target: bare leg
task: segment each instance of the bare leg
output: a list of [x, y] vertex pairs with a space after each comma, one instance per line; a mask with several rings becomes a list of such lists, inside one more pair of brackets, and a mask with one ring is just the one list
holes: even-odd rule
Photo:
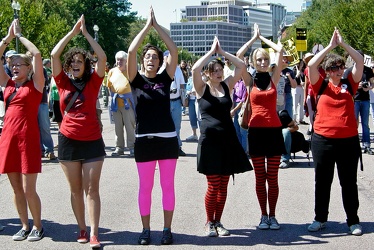
[[24, 190], [27, 202], [28, 202], [29, 209], [33, 218], [34, 227], [38, 230], [42, 230], [41, 215], [41, 202], [36, 190], [36, 183], [38, 174], [36, 173], [34, 174], [23, 174], [22, 177], [24, 186]]
[[98, 236], [98, 230], [100, 218], [101, 207], [101, 203], [99, 191], [99, 185], [103, 161], [97, 161], [95, 162], [83, 163], [83, 186], [86, 194], [88, 211], [90, 222], [91, 230], [90, 235], [93, 236], [93, 235]]
[[23, 187], [22, 179], [22, 175], [19, 173], [7, 173], [8, 177], [14, 192], [14, 203], [19, 215], [20, 221], [21, 219], [22, 227], [23, 229], [28, 230], [29, 228], [28, 218], [27, 203], [26, 198]]
[[82, 179], [82, 166], [81, 162], [65, 161], [60, 163], [61, 165], [69, 184], [71, 193], [71, 202], [72, 208], [78, 224], [79, 230], [87, 230], [85, 222], [85, 209], [83, 192]]

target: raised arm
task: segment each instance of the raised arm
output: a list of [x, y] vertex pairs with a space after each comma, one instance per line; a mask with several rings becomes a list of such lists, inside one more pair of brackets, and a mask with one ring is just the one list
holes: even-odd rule
[[314, 85], [318, 80], [320, 76], [318, 69], [319, 66], [327, 54], [336, 47], [338, 46], [338, 39], [337, 41], [338, 34], [337, 29], [335, 29], [329, 43], [323, 50], [318, 53], [310, 60], [308, 64], [309, 72], [309, 78], [310, 84]]
[[211, 48], [208, 53], [207, 53], [197, 61], [195, 63], [192, 68], [192, 74], [194, 87], [198, 98], [203, 95], [203, 91], [206, 83], [203, 81], [201, 73], [203, 68], [209, 61], [213, 55], [216, 51], [218, 43], [218, 39], [219, 38], [215, 37], [213, 42]]
[[165, 31], [157, 22], [152, 8], [151, 14], [152, 16], [152, 25], [155, 29], [161, 38], [165, 43], [170, 53], [167, 59], [166, 64], [166, 70], [171, 79], [175, 78], [174, 77], [175, 71], [178, 64], [178, 51], [177, 47], [173, 41]]
[[[1, 40], [0, 45], [0, 54], [3, 55], [6, 47], [10, 44], [13, 39], [15, 38], [14, 29], [15, 19], [10, 26], [8, 30], [8, 32], [6, 36]], [[4, 67], [1, 66], [0, 69], [0, 86], [5, 88], [6, 84], [10, 78], [8, 74], [5, 72]]]
[[227, 59], [232, 62], [235, 67], [233, 74], [230, 74], [224, 81], [228, 86], [230, 90], [234, 88], [236, 82], [239, 81], [242, 76], [243, 73], [246, 68], [246, 67], [243, 61], [239, 58], [223, 50], [220, 45], [219, 41], [218, 40], [217, 47], [217, 53], [221, 54], [222, 55]]
[[282, 70], [282, 56], [283, 48], [279, 41], [278, 44], [276, 44], [270, 40], [266, 38], [261, 35], [259, 35], [260, 40], [262, 41], [272, 48], [275, 52], [275, 65], [273, 69], [272, 79], [273, 83], [277, 86], [278, 83], [280, 78], [280, 74]]
[[364, 59], [361, 54], [354, 49], [349, 45], [344, 42], [339, 30], [336, 30], [337, 36], [337, 41], [338, 45], [345, 49], [355, 62], [355, 63], [352, 70], [352, 75], [353, 79], [355, 82], [359, 82], [362, 80], [362, 76], [364, 68]]
[[84, 15], [82, 15], [80, 19], [81, 21], [81, 25], [80, 29], [83, 35], [89, 43], [95, 53], [96, 53], [98, 61], [97, 61], [95, 69], [99, 77], [104, 77], [105, 73], [105, 68], [107, 59], [106, 55], [104, 51], [98, 43], [88, 32], [86, 28]]
[[137, 64], [137, 51], [139, 48], [145, 37], [152, 25], [152, 17], [151, 12], [153, 12], [152, 7], [151, 7], [149, 16], [148, 17], [146, 25], [144, 27], [138, 34], [131, 43], [128, 50], [127, 69], [128, 79], [131, 83], [133, 81], [138, 71]]
[[244, 55], [257, 39], [259, 39], [259, 29], [257, 23], [255, 23], [253, 29], [253, 33], [254, 31], [253, 37], [247, 42], [237, 51], [236, 56], [242, 60], [243, 60], [244, 56]]
[[40, 52], [36, 46], [26, 38], [22, 36], [21, 31], [21, 29], [18, 18], [14, 22], [14, 32], [15, 36], [19, 38], [19, 40], [26, 48], [32, 55], [33, 78], [35, 88], [39, 91], [42, 92], [45, 84], [45, 81], [43, 69], [42, 57]]
[[60, 58], [63, 51], [70, 40], [76, 35], [80, 33], [81, 25], [81, 17], [74, 26], [72, 30], [67, 33], [58, 43], [53, 49], [51, 53], [51, 60], [52, 76], [56, 76], [60, 74], [63, 68], [62, 67], [61, 58]]

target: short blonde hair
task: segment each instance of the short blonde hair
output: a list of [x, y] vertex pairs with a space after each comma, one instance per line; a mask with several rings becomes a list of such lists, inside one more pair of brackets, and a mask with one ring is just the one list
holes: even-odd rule
[[126, 52], [122, 51], [118, 51], [115, 56], [116, 61], [118, 59], [123, 59], [127, 60], [128, 54]]
[[252, 56], [252, 62], [255, 69], [257, 65], [257, 61], [256, 58], [257, 54], [262, 54], [265, 58], [269, 60], [269, 66], [270, 64], [270, 57], [269, 53], [264, 49], [262, 48], [258, 48], [254, 50]]

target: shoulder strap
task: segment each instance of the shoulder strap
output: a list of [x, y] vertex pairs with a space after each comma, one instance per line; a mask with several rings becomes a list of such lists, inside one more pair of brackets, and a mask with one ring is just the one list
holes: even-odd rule
[[86, 85], [86, 84], [85, 82], [83, 86], [80, 90], [76, 85], [75, 83], [74, 85], [74, 80], [72, 79], [70, 79], [70, 81], [75, 87], [77, 91], [74, 94], [70, 100], [64, 111], [64, 114], [67, 114], [78, 97], [80, 93], [82, 93]]
[[14, 91], [11, 95], [10, 95], [6, 102], [5, 111], [5, 113], [8, 108], [10, 103], [14, 97], [17, 92], [16, 87]]

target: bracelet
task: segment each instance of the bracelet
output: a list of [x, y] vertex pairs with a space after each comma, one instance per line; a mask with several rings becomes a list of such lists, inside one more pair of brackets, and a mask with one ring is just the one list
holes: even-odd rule
[[2, 41], [5, 46], [7, 46], [11, 43], [7, 43], [4, 37], [2, 40]]

